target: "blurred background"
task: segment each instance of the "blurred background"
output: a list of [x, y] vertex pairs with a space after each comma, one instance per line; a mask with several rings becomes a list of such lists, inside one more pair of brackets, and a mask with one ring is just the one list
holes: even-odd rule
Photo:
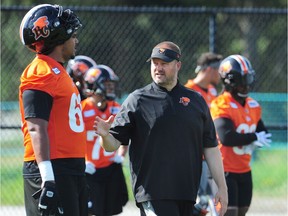
[[[247, 56], [256, 72], [256, 84], [251, 95], [261, 104], [263, 111], [263, 119], [269, 130], [273, 135], [273, 142], [270, 149], [259, 149], [254, 155], [252, 167], [254, 190], [252, 205], [248, 215], [288, 215], [287, 208], [287, 0], [238, 1], [178, 0], [144, 0], [110, 0], [102, 1], [98, 0], [90, 1], [63, 0], [60, 5], [71, 8], [81, 19], [83, 26], [78, 33], [79, 44], [77, 49], [78, 55], [87, 55], [94, 59], [97, 64], [104, 64], [110, 66], [120, 78], [120, 90], [117, 100], [121, 103], [130, 92], [151, 82], [150, 73], [150, 65], [146, 61], [155, 45], [164, 40], [173, 41], [182, 48], [182, 68], [179, 75], [180, 82], [184, 84], [189, 79], [195, 77], [196, 60], [202, 52], [210, 51], [220, 53], [225, 57], [232, 54], [239, 54]], [[22, 72], [35, 55], [22, 45], [19, 36], [19, 26], [24, 15], [33, 6], [41, 3], [60, 4], [59, 0], [50, 2], [22, 0], [2, 0], [1, 5], [1, 105], [0, 115], [1, 159], [1, 186], [0, 215], [15, 215], [19, 210], [19, 215], [23, 215], [23, 198], [22, 165], [23, 152], [21, 127], [18, 105], [18, 93], [19, 79]], [[124, 165], [124, 169], [128, 184], [130, 184], [129, 170], [127, 160]], [[123, 215], [132, 211], [134, 201], [130, 190], [131, 205]], [[221, 84], [217, 90], [221, 91]]]

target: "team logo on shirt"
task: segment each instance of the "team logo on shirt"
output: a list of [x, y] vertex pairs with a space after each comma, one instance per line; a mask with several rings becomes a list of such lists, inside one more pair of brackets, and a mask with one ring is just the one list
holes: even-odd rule
[[41, 37], [46, 38], [50, 35], [50, 31], [48, 27], [49, 23], [48, 18], [47, 16], [41, 16], [43, 17], [39, 17], [33, 24], [34, 26], [32, 30], [33, 31], [35, 40], [39, 39]]
[[187, 97], [181, 97], [179, 103], [181, 103], [185, 106], [186, 106], [190, 103], [190, 99]]

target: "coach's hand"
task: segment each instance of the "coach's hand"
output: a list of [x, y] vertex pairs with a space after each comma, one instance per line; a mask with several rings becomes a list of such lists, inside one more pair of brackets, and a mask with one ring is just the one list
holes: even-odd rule
[[254, 141], [253, 144], [259, 147], [265, 147], [263, 146], [270, 147], [270, 143], [272, 142], [271, 138], [272, 134], [271, 133], [267, 133], [264, 131], [260, 131], [262, 132], [257, 132], [255, 133], [257, 137], [257, 141]]
[[35, 199], [38, 199], [39, 197], [39, 202], [38, 207], [41, 213], [41, 216], [45, 216], [54, 215], [57, 213], [61, 215], [65, 214], [64, 213], [63, 208], [60, 202], [60, 200], [56, 187], [55, 183], [48, 181], [46, 181], [41, 189], [32, 195]]

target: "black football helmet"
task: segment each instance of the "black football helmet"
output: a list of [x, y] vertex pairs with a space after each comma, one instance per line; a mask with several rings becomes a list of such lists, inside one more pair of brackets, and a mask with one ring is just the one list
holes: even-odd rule
[[230, 92], [235, 93], [240, 97], [244, 97], [244, 98], [248, 96], [248, 91], [252, 88], [255, 81], [255, 71], [254, 71], [250, 62], [247, 58], [241, 55], [230, 55], [222, 61], [219, 68], [219, 72], [223, 82], [225, 89], [226, 90]]
[[[111, 68], [105, 65], [98, 65], [95, 67], [93, 67], [88, 70], [85, 75], [85, 79], [87, 86], [87, 94], [92, 94], [90, 93], [98, 94], [102, 94], [108, 100], [114, 100], [116, 97], [116, 90], [117, 86], [116, 86], [119, 80], [118, 76], [117, 76]], [[109, 85], [107, 82], [113, 83], [113, 85]]]
[[69, 60], [67, 65], [66, 70], [71, 77], [76, 79], [79, 77], [84, 77], [84, 75], [89, 68], [98, 66], [97, 65], [96, 62], [91, 58], [87, 56], [83, 55], [78, 55], [73, 59]]
[[58, 5], [45, 4], [41, 4], [34, 7], [27, 12], [22, 21], [20, 27], [20, 38], [23, 44], [27, 46], [31, 50], [40, 54], [48, 54], [52, 51], [55, 46], [62, 44], [71, 37], [76, 30], [82, 26], [82, 25], [78, 17], [69, 9], [63, 10], [63, 7]]
[[86, 84], [84, 80], [85, 73], [87, 72], [89, 68], [98, 66], [97, 65], [96, 62], [91, 58], [87, 56], [81, 55], [77, 55], [79, 56], [75, 56], [75, 58], [69, 60], [67, 65], [66, 70], [70, 76], [77, 87], [81, 96], [81, 98], [82, 100], [86, 98], [85, 92], [86, 90]]

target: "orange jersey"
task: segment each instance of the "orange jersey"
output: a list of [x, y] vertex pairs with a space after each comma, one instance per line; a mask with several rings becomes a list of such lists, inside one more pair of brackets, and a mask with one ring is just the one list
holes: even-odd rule
[[95, 122], [95, 117], [98, 116], [104, 119], [108, 119], [110, 115], [115, 115], [118, 113], [120, 106], [117, 102], [111, 101], [107, 101], [107, 107], [104, 112], [103, 112], [97, 108], [90, 98], [87, 98], [80, 103], [82, 103], [83, 113], [83, 118], [85, 123], [86, 131], [87, 129], [86, 144], [86, 161], [90, 161], [91, 162], [95, 165], [96, 169], [106, 167], [113, 163], [114, 162], [109, 160], [115, 156], [116, 152], [106, 152], [100, 145], [98, 137], [93, 128], [94, 120]]
[[189, 79], [185, 85], [185, 87], [195, 90], [197, 92], [202, 95], [202, 96], [205, 100], [209, 107], [213, 99], [215, 99], [217, 95], [217, 91], [215, 87], [213, 85], [209, 84], [207, 93], [205, 90], [204, 90], [193, 81], [195, 80]]
[[50, 146], [50, 159], [65, 158], [84, 158], [85, 154], [85, 129], [81, 111], [81, 102], [79, 93], [75, 85], [63, 66], [53, 59], [45, 55], [38, 55], [27, 67], [22, 74], [21, 79], [21, 83], [19, 89], [19, 101], [22, 124], [22, 129], [24, 136], [24, 145], [25, 149], [24, 156], [24, 161], [28, 161], [35, 160], [35, 156], [33, 151], [31, 138], [27, 128], [27, 123], [24, 118], [24, 110], [23, 106], [22, 95], [25, 90], [39, 90], [48, 93], [53, 99], [53, 104], [48, 125], [48, 131]]
[[[257, 124], [261, 118], [261, 108], [257, 101], [249, 97], [247, 99], [244, 107], [239, 104], [228, 92], [224, 92], [224, 94], [220, 95], [213, 101], [212, 101], [210, 110], [213, 119], [222, 118], [226, 118], [231, 120], [234, 124], [236, 132], [245, 134], [246, 133], [252, 133], [256, 131]], [[251, 149], [251, 145], [238, 146], [234, 146], [234, 147], [222, 145], [220, 141], [219, 141], [223, 162], [225, 172], [229, 172], [242, 173], [247, 172], [251, 170], [250, 164], [252, 151]]]

